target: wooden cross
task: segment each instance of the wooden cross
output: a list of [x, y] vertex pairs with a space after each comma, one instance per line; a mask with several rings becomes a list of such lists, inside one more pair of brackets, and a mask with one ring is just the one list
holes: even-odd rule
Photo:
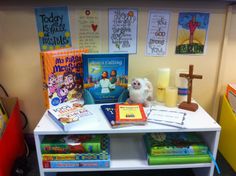
[[193, 65], [189, 65], [189, 74], [180, 73], [179, 76], [182, 77], [186, 78], [188, 81], [188, 91], [187, 102], [182, 102], [179, 106], [179, 108], [188, 110], [192, 111], [196, 111], [198, 109], [198, 105], [195, 103], [191, 103], [192, 93], [192, 80], [195, 79], [201, 79], [203, 78], [202, 75], [194, 75], [193, 72]]

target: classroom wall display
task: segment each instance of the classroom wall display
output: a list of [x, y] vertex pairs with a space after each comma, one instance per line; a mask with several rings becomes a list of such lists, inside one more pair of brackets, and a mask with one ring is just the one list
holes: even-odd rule
[[177, 39], [176, 54], [202, 54], [205, 52], [206, 46], [207, 35], [209, 20], [209, 13], [193, 12], [181, 12], [179, 13], [178, 26], [178, 34]]
[[138, 15], [138, 11], [135, 9], [109, 9], [109, 52], [112, 53], [128, 53], [133, 54], [137, 52], [137, 35]]
[[149, 16], [148, 31], [147, 36], [146, 51], [146, 55], [149, 56], [165, 56], [167, 53], [168, 32], [169, 26], [170, 12], [163, 12], [154, 10], [150, 10], [152, 11], [149, 11]]
[[80, 11], [79, 9], [78, 24], [78, 40], [79, 48], [88, 48], [90, 53], [99, 53], [101, 49], [101, 38], [100, 23], [101, 13], [99, 10], [91, 9], [81, 9]]
[[68, 8], [66, 7], [49, 7], [47, 8], [36, 8], [35, 11], [36, 20], [38, 32], [39, 42], [41, 51], [45, 51], [57, 49], [62, 48], [67, 48], [71, 47], [71, 36], [70, 29], [68, 12]]

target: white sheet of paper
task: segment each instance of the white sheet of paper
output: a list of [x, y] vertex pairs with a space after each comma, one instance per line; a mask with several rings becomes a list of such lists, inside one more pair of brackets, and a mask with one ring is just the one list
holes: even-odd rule
[[172, 126], [184, 128], [184, 122], [186, 114], [186, 113], [180, 110], [171, 110], [167, 108], [157, 106], [155, 107], [151, 107], [150, 109], [146, 109], [147, 121], [149, 122]]
[[126, 53], [133, 54], [137, 52], [137, 31], [138, 15], [138, 11], [135, 9], [109, 9], [109, 52], [112, 53]]
[[149, 11], [149, 17], [148, 30], [146, 48], [146, 55], [149, 56], [165, 56], [167, 53], [167, 46], [168, 38], [169, 24], [170, 14], [169, 12], [165, 12], [153, 10]]

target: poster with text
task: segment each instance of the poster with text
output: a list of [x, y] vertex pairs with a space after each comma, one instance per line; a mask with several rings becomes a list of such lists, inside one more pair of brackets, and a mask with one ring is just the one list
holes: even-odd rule
[[193, 12], [181, 12], [180, 14], [179, 12], [178, 29], [177, 43], [176, 50], [176, 54], [203, 54], [206, 48], [206, 43], [207, 35], [209, 20], [209, 13]]
[[79, 48], [87, 48], [89, 49], [89, 53], [99, 53], [101, 50], [101, 40], [100, 27], [101, 29], [100, 22], [100, 12], [99, 10], [89, 9], [84, 9], [79, 11], [78, 24], [78, 40]]
[[128, 53], [132, 54], [136, 53], [137, 49], [137, 31], [138, 15], [138, 11], [135, 9], [109, 9], [109, 52], [112, 53]]
[[151, 10], [153, 11], [149, 11], [149, 19], [148, 30], [146, 48], [146, 55], [149, 56], [164, 56], [167, 54], [167, 50], [168, 34], [169, 24], [170, 14], [167, 12], [162, 12]]
[[68, 8], [66, 7], [52, 7], [48, 8], [36, 8], [35, 11], [38, 34], [41, 52], [42, 51], [52, 50], [62, 48], [67, 48], [71, 47], [71, 36], [70, 29], [68, 12]]

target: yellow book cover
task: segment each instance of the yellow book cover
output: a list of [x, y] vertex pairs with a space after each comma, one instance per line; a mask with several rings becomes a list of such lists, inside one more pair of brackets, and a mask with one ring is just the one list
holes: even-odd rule
[[57, 50], [42, 52], [40, 53], [41, 65], [42, 75], [43, 87], [44, 103], [46, 108], [50, 108], [58, 105], [59, 104], [75, 98], [82, 99], [83, 80], [82, 57], [82, 53], [87, 53], [89, 49], [60, 49], [62, 50]]

